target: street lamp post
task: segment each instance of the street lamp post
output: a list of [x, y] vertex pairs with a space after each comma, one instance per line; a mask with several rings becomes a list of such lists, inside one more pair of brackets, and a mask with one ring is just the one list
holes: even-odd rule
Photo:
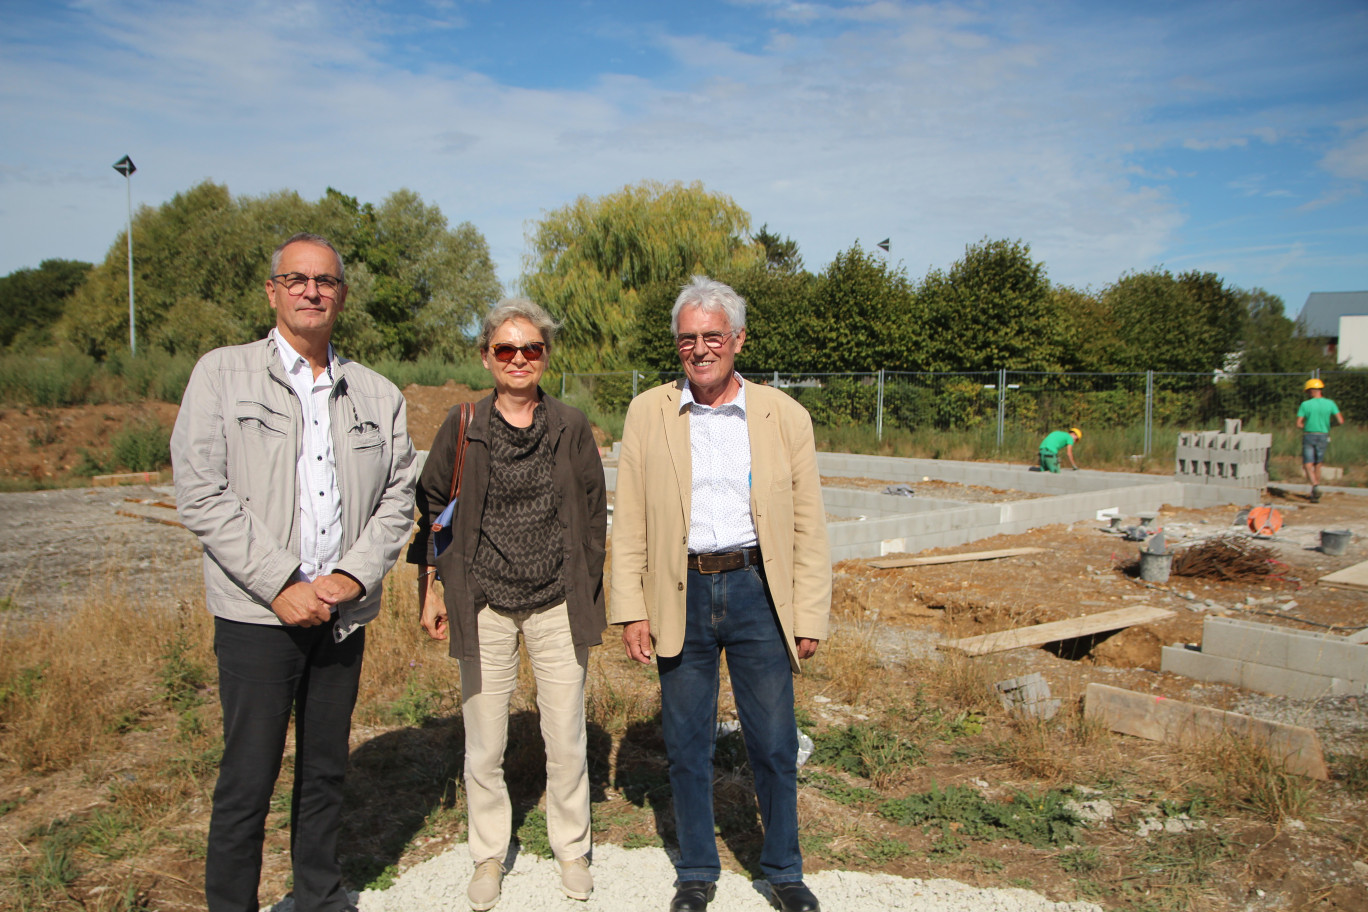
[[127, 235], [128, 266], [129, 328], [130, 353], [136, 356], [135, 309], [131, 217], [131, 175], [137, 170], [130, 156], [126, 155], [111, 167], [126, 177], [128, 206]]

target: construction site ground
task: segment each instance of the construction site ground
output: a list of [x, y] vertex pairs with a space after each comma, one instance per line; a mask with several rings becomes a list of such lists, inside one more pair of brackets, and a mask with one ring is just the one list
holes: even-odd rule
[[[1333, 491], [1314, 504], [1304, 494], [1272, 488], [1263, 499], [1284, 518], [1278, 534], [1255, 543], [1272, 551], [1268, 576], [1234, 581], [1172, 577], [1165, 583], [1146, 583], [1124, 568], [1137, 557], [1140, 545], [1105, 530], [1109, 523], [1094, 520], [1049, 526], [920, 555], [1031, 547], [1043, 552], [1010, 558], [890, 569], [874, 569], [866, 559], [836, 565], [833, 612], [836, 623], [864, 630], [886, 663], [911, 655], [930, 655], [944, 641], [1137, 605], [1170, 609], [1168, 619], [1089, 639], [980, 657], [1001, 679], [1040, 671], [1056, 698], [1079, 702], [1088, 683], [1096, 682], [1314, 728], [1329, 755], [1368, 753], [1368, 698], [1348, 695], [1303, 702], [1160, 673], [1161, 646], [1201, 642], [1204, 617], [1216, 614], [1305, 630], [1345, 634], [1368, 626], [1368, 592], [1317, 585], [1318, 578], [1368, 559], [1368, 496]], [[11, 620], [35, 619], [77, 603], [97, 579], [115, 575], [149, 599], [186, 591], [185, 580], [198, 578], [198, 548], [190, 534], [172, 523], [168, 472], [161, 485], [65, 489], [0, 495], [0, 597]], [[1215, 908], [1313, 908], [1368, 911], [1368, 823], [1361, 798], [1353, 803], [1342, 825], [1359, 834], [1356, 846], [1305, 831], [1269, 827], [1258, 865], [1250, 864], [1250, 903]], [[1199, 509], [1163, 507], [1154, 523], [1179, 548], [1219, 535], [1249, 536], [1234, 505]], [[415, 444], [425, 448], [451, 404], [486, 394], [451, 387], [405, 390]], [[43, 450], [42, 435], [15, 438], [17, 409], [4, 414], [0, 472], [43, 472], [24, 465], [18, 449]], [[932, 481], [916, 486], [920, 495], [964, 502], [1023, 498], [1025, 494]], [[1344, 555], [1330, 556], [1318, 549], [1321, 530], [1350, 530], [1354, 535]], [[931, 860], [901, 860], [886, 869], [906, 876], [949, 876]], [[109, 407], [103, 413], [71, 418], [62, 427], [107, 430]], [[826, 478], [824, 484], [883, 488], [885, 480]], [[168, 421], [175, 407], [146, 406]], [[1262, 906], [1254, 894], [1280, 897]], [[62, 438], [74, 454], [74, 438]]]

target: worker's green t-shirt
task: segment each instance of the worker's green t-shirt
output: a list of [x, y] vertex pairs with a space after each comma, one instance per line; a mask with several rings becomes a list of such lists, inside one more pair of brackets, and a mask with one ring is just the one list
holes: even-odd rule
[[1041, 442], [1039, 448], [1040, 452], [1047, 453], [1053, 455], [1057, 454], [1064, 448], [1071, 445], [1074, 441], [1073, 435], [1066, 431], [1055, 431], [1047, 435]]
[[1305, 399], [1300, 405], [1297, 413], [1299, 418], [1305, 418], [1303, 430], [1307, 433], [1329, 433], [1331, 420], [1340, 410], [1333, 400], [1322, 397]]

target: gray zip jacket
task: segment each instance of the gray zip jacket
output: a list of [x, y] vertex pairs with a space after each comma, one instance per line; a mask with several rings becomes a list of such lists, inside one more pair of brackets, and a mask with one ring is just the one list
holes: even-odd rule
[[[200, 358], [187, 385], [170, 442], [179, 518], [203, 545], [207, 608], [215, 615], [233, 621], [281, 625], [269, 605], [300, 568], [300, 511], [296, 464], [301, 443], [302, 405], [286, 377], [275, 342], [269, 338], [253, 343], [216, 349]], [[390, 381], [358, 363], [339, 358], [329, 403], [332, 439], [342, 511], [342, 556], [335, 569], [355, 578], [363, 587], [363, 596], [339, 606], [338, 630], [346, 632], [375, 618], [380, 606], [383, 579], [412, 533], [415, 459], [407, 432], [405, 399]]]

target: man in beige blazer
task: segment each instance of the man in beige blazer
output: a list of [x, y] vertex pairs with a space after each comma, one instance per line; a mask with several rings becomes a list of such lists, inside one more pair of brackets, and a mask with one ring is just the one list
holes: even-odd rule
[[615, 497], [610, 622], [621, 625], [628, 655], [644, 664], [656, 655], [661, 685], [663, 733], [668, 753], [680, 855], [671, 912], [702, 912], [713, 897], [721, 869], [714, 835], [712, 751], [716, 735], [719, 659], [724, 650], [756, 789], [765, 836], [759, 864], [783, 912], [818, 912], [820, 904], [803, 883], [797, 825], [796, 774], [797, 735], [794, 717], [793, 675], [827, 635], [831, 586], [831, 568], [811, 421], [806, 411], [783, 392], [744, 381], [733, 366], [745, 340], [745, 301], [725, 284], [697, 275], [678, 297], [670, 320], [686, 380], [649, 390], [632, 400], [624, 427]]

